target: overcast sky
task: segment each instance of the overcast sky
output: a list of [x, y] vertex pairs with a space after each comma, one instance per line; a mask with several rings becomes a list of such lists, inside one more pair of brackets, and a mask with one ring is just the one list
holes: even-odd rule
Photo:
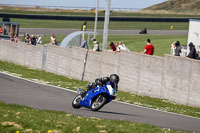
[[[95, 7], [96, 5], [96, 0], [0, 0], [0, 4], [10, 4], [27, 5], [37, 5], [54, 6], [65, 6], [82, 7]], [[157, 4], [168, 0], [111, 0], [111, 8], [143, 8], [156, 4]], [[100, 7], [105, 7], [106, 0], [99, 0], [100, 2]]]

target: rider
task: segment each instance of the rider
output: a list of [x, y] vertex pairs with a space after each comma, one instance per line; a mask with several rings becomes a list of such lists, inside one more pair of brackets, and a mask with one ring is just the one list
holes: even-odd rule
[[87, 92], [92, 89], [96, 88], [97, 86], [102, 87], [106, 85], [106, 84], [111, 85], [111, 87], [115, 89], [116, 91], [118, 90], [119, 76], [116, 74], [111, 74], [110, 77], [97, 78], [94, 83], [91, 83], [87, 85], [86, 90], [87, 91], [82, 92], [81, 96], [84, 97]]

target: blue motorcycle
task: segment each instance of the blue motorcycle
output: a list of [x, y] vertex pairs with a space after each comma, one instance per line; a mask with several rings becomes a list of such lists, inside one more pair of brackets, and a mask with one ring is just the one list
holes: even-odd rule
[[86, 92], [86, 93], [83, 97], [82, 94], [81, 96], [82, 92], [80, 88], [77, 91], [78, 95], [76, 96], [72, 102], [72, 106], [77, 109], [81, 107], [85, 107], [91, 109], [93, 111], [97, 111], [103, 107], [106, 104], [110, 102], [116, 98], [117, 90], [113, 88], [109, 82], [107, 82], [105, 86], [102, 87], [98, 86], [97, 87]]

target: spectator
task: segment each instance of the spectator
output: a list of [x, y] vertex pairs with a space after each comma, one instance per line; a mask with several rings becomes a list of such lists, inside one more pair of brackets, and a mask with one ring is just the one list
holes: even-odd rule
[[116, 47], [114, 43], [112, 41], [110, 44], [110, 49], [111, 47], [112, 51], [116, 51]]
[[18, 43], [19, 39], [17, 35], [15, 35], [14, 38], [14, 42], [17, 43]]
[[88, 49], [88, 45], [86, 40], [83, 38], [82, 37], [81, 46], [79, 47], [83, 48]]
[[174, 41], [171, 45], [171, 55], [175, 55], [175, 50], [176, 46], [175, 45], [176, 41]]
[[2, 27], [0, 25], [0, 34], [2, 34]]
[[24, 39], [25, 43], [28, 43], [29, 45], [30, 39], [30, 35], [27, 33], [25, 33], [25, 35]]
[[153, 55], [154, 53], [154, 47], [151, 43], [151, 40], [149, 39], [147, 39], [147, 44], [144, 49], [144, 53], [148, 55]]
[[93, 39], [93, 45], [94, 43], [93, 50], [94, 51], [100, 51], [99, 44], [96, 40], [97, 39]]
[[50, 43], [54, 45], [56, 44], [56, 38], [54, 34], [52, 34], [50, 38]]
[[192, 59], [196, 59], [197, 57], [196, 49], [192, 42], [190, 42], [189, 45], [189, 49], [190, 51], [187, 57]]
[[14, 34], [14, 32], [10, 37], [11, 42], [14, 42], [15, 41]]
[[3, 29], [4, 35], [8, 35], [7, 29], [5, 25], [4, 27], [4, 31]]
[[39, 35], [37, 39], [37, 44], [42, 44], [42, 37]]
[[31, 40], [31, 44], [34, 45], [36, 45], [37, 41], [36, 42], [36, 37], [33, 35], [31, 35], [31, 39], [29, 40]]
[[117, 46], [117, 50], [115, 51], [120, 52], [122, 50], [127, 51], [131, 51], [125, 46], [126, 45], [121, 42], [119, 42], [115, 45]]
[[56, 39], [56, 37], [53, 33], [50, 38], [50, 43], [54, 45], [59, 45], [59, 44]]
[[180, 42], [178, 41], [176, 41], [175, 44], [175, 49], [174, 53], [175, 51], [174, 55], [176, 56], [180, 56], [181, 50]]

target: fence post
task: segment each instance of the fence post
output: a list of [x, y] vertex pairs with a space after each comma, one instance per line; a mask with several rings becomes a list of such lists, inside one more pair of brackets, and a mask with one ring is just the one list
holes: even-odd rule
[[86, 55], [84, 60], [83, 73], [82, 74], [81, 81], [83, 81], [85, 73], [86, 66], [88, 55], [89, 50], [87, 50]]
[[46, 43], [43, 47], [43, 51], [42, 60], [42, 67], [41, 65], [42, 68], [40, 69], [45, 70], [46, 70], [46, 64], [47, 50], [47, 46]]

